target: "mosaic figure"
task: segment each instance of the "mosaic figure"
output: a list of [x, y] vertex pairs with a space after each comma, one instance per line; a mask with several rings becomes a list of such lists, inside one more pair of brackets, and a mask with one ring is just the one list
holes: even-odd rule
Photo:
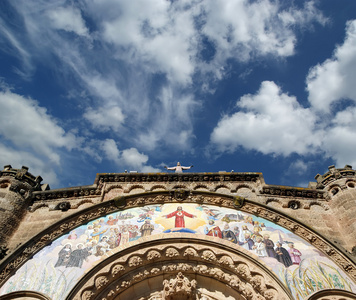
[[142, 237], [151, 235], [153, 230], [154, 230], [154, 225], [150, 223], [150, 220], [146, 220], [144, 224], [142, 225], [140, 229], [141, 235]]
[[254, 241], [251, 238], [251, 237], [250, 233], [245, 233], [244, 240], [245, 241], [240, 241], [239, 244], [240, 245], [247, 250], [252, 250], [254, 245]]
[[285, 248], [283, 248], [281, 243], [279, 242], [277, 242], [276, 245], [277, 246], [275, 249], [276, 255], [276, 259], [281, 263], [285, 265], [285, 267], [289, 267], [289, 266], [293, 265], [293, 263], [290, 256], [288, 252]]
[[294, 247], [294, 243], [290, 243], [288, 244], [289, 248], [288, 251], [291, 258], [293, 264], [298, 265], [300, 264], [301, 260], [302, 253]]
[[184, 217], [195, 218], [196, 218], [196, 216], [188, 213], [183, 210], [182, 206], [178, 206], [176, 211], [173, 212], [167, 215], [162, 216], [162, 217], [169, 218], [175, 217], [175, 227], [178, 228], [185, 228], [185, 224]]
[[81, 243], [77, 245], [77, 249], [73, 251], [70, 255], [69, 260], [66, 266], [67, 268], [70, 267], [76, 267], [81, 268], [83, 263], [87, 258], [90, 255], [87, 249], [83, 249], [83, 243], [82, 245]]
[[257, 256], [262, 257], [266, 257], [267, 255], [267, 253], [265, 245], [262, 239], [262, 237], [258, 236], [257, 238], [256, 236], [256, 241], [253, 247]]
[[237, 244], [238, 241], [237, 240], [235, 233], [231, 230], [230, 229], [228, 224], [227, 223], [224, 227], [224, 230], [222, 232], [222, 238], [226, 240], [228, 240], [236, 244]]
[[263, 239], [265, 246], [268, 257], [272, 257], [275, 258], [276, 256], [276, 254], [274, 248], [274, 242], [271, 240], [269, 235], [267, 234], [264, 235], [264, 241]]
[[71, 244], [68, 243], [62, 248], [58, 254], [58, 259], [55, 265], [55, 267], [66, 266], [69, 260], [69, 258], [72, 252], [72, 248]]
[[222, 238], [222, 233], [220, 227], [216, 225], [215, 224], [214, 220], [209, 220], [209, 224], [205, 227], [204, 231], [206, 235], [211, 236], [219, 237]]

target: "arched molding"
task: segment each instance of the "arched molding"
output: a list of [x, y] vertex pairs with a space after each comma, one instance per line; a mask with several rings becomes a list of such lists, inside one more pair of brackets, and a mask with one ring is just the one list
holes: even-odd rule
[[306, 300], [355, 300], [356, 298], [356, 294], [348, 291], [337, 289], [326, 289], [314, 293], [307, 298]]
[[[194, 203], [204, 205], [212, 205], [235, 209], [234, 197], [228, 195], [209, 192], [197, 191], [190, 191], [188, 197], [183, 199], [175, 197], [172, 193], [163, 191], [157, 192], [145, 193], [118, 197], [84, 209], [65, 218], [41, 232], [25, 244], [21, 246], [3, 261], [0, 267], [0, 285], [2, 285], [28, 260], [36, 253], [59, 237], [80, 226], [105, 215], [126, 209], [155, 204], [176, 203]], [[263, 218], [272, 222], [289, 230], [315, 247], [327, 256], [346, 272], [353, 281], [356, 282], [356, 265], [354, 259], [345, 251], [338, 248], [338, 246], [324, 238], [309, 227], [273, 208], [245, 199], [243, 206], [238, 210]]]
[[15, 292], [12, 292], [1, 296], [1, 300], [51, 300], [51, 298], [39, 292], [29, 291], [19, 291]]
[[219, 184], [221, 185], [217, 185], [214, 189], [214, 192], [216, 192], [220, 189], [225, 189], [229, 191], [231, 190], [231, 186], [229, 186], [226, 184]]
[[347, 187], [352, 189], [356, 187], [356, 181], [354, 179], [350, 179], [345, 182], [345, 183]]
[[274, 198], [268, 198], [266, 201], [266, 205], [268, 205], [270, 203], [276, 203], [280, 205], [282, 208], [282, 201], [280, 199]]
[[199, 184], [195, 186], [194, 186], [193, 190], [196, 191], [200, 190], [198, 189], [203, 189], [207, 191], [210, 191], [210, 188], [205, 184]]
[[84, 199], [82, 200], [77, 203], [71, 205], [72, 210], [73, 209], [76, 209], [85, 204], [94, 204], [94, 201], [90, 199]]
[[120, 184], [112, 184], [105, 186], [104, 190], [105, 194], [109, 193], [110, 191], [114, 189], [118, 189], [122, 190], [124, 189], [122, 185]]
[[131, 186], [130, 186], [126, 189], [124, 189], [124, 193], [129, 193], [134, 190], [137, 189], [145, 191], [147, 190], [145, 189], [144, 185], [140, 184], [135, 184]]
[[183, 184], [178, 184], [174, 185], [171, 189], [170, 187], [170, 190], [181, 189], [186, 189], [187, 187], [187, 185]]
[[244, 183], [242, 184], [238, 184], [234, 189], [233, 187], [231, 191], [235, 193], [236, 191], [237, 193], [239, 189], [245, 188], [249, 189], [253, 194], [255, 191], [255, 189], [256, 185], [248, 184]]
[[[154, 278], [160, 278], [161, 286], [156, 290], [146, 292], [158, 292], [163, 290], [164, 281], [181, 274], [197, 281], [197, 287], [208, 288], [215, 281], [226, 285], [232, 294], [241, 295], [238, 299], [294, 299], [287, 289], [271, 270], [254, 255], [242, 248], [237, 250], [229, 241], [222, 241], [215, 237], [208, 236], [203, 238], [198, 236], [194, 237], [186, 233], [173, 233], [168, 235], [157, 235], [144, 237], [142, 242], [134, 241], [117, 250], [119, 251], [96, 266], [81, 279], [71, 292], [66, 299], [84, 300], [103, 299], [138, 299], [146, 295], [142, 289], [135, 289], [135, 285]], [[125, 296], [120, 297], [121, 293]]]
[[167, 187], [161, 184], [159, 185], [153, 185], [150, 189], [151, 192], [157, 190], [161, 189], [166, 190], [167, 190]]

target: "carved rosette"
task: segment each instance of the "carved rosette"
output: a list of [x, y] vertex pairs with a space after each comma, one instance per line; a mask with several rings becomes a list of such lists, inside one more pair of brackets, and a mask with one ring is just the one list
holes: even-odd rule
[[[111, 300], [118, 296], [123, 299], [135, 298], [139, 299], [149, 299], [152, 294], [161, 295], [163, 299], [196, 299], [195, 295], [200, 295], [202, 289], [209, 289], [212, 280], [225, 287], [224, 292], [234, 295], [242, 295], [246, 299], [293, 299], [290, 294], [269, 268], [254, 259], [249, 252], [243, 249], [238, 250], [226, 242], [221, 245], [214, 244], [217, 238], [209, 237], [205, 239], [193, 238], [188, 234], [174, 233], [167, 238], [161, 240], [155, 236], [151, 236], [143, 243], [128, 248], [116, 254], [110, 264], [103, 262], [97, 266], [95, 275], [85, 275], [69, 297], [78, 300], [102, 299]], [[145, 280], [152, 283], [161, 280], [156, 291], [148, 289], [145, 293], [132, 295], [135, 286]]]

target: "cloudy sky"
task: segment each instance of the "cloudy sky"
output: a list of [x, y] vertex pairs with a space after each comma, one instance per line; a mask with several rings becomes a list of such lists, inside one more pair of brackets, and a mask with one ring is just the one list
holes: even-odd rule
[[356, 0], [289, 1], [279, 0], [192, 0], [188, 1], [146, 0], [1, 0], [0, 6], [0, 166], [10, 164], [17, 169], [26, 164], [34, 175], [41, 175], [52, 188], [92, 184], [96, 173], [134, 171], [145, 172], [161, 172], [165, 165], [174, 166], [179, 161], [184, 165], [194, 165], [193, 172], [231, 171], [240, 172], [263, 172], [266, 183], [273, 184], [306, 186], [317, 173], [324, 173], [330, 164], [340, 168], [347, 164], [356, 166]]

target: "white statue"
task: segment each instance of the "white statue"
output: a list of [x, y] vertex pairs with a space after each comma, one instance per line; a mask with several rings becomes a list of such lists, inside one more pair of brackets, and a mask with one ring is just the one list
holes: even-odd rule
[[193, 167], [193, 165], [192, 165], [188, 167], [181, 166], [180, 161], [179, 163], [178, 161], [177, 166], [173, 167], [169, 167], [165, 166], [164, 168], [166, 168], [168, 170], [175, 170], [175, 173], [181, 173], [184, 171], [182, 170], [187, 170]]

